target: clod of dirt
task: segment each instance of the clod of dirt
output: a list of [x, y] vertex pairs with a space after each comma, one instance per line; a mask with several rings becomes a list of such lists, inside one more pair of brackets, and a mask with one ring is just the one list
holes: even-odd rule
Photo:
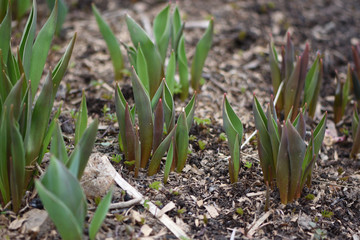
[[81, 184], [84, 190], [85, 194], [88, 198], [92, 198], [101, 197], [105, 195], [113, 183], [113, 176], [111, 175], [112, 169], [109, 169], [107, 162], [107, 157], [98, 153], [96, 153], [91, 155], [88, 163], [83, 175], [81, 179]]

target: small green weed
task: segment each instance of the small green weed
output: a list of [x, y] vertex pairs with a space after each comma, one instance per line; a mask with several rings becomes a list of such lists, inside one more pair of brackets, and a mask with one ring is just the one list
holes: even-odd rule
[[315, 197], [313, 194], [309, 194], [305, 196], [305, 199], [311, 201], [312, 201], [316, 198]]
[[186, 208], [182, 208], [177, 210], [178, 215], [180, 215], [186, 212]]
[[149, 185], [149, 188], [156, 190], [159, 190], [161, 186], [161, 182], [160, 181], [156, 181], [152, 183]]
[[198, 145], [200, 149], [200, 150], [204, 150], [206, 146], [206, 142], [205, 142], [201, 140], [198, 141]]
[[211, 120], [208, 118], [206, 118], [202, 119], [195, 116], [194, 119], [194, 120], [196, 124], [196, 125], [203, 126], [203, 127], [207, 125], [211, 124]]
[[111, 160], [112, 161], [116, 163], [120, 163], [120, 162], [122, 159], [120, 154], [115, 154], [117, 155], [112, 155]]
[[247, 162], [243, 165], [247, 168], [250, 169], [252, 167], [252, 163], [248, 161], [245, 161]]
[[222, 141], [227, 141], [227, 138], [225, 133], [223, 131], [219, 136], [219, 140]]
[[331, 211], [325, 210], [324, 209], [321, 213], [324, 218], [330, 218], [335, 214]]
[[245, 213], [244, 212], [242, 208], [236, 208], [236, 213], [241, 216]]

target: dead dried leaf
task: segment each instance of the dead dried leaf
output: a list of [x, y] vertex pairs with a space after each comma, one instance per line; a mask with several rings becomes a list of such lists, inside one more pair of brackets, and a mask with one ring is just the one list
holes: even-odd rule
[[28, 218], [23, 217], [22, 218], [18, 218], [11, 222], [9, 226], [9, 229], [12, 230], [18, 230], [27, 219]]

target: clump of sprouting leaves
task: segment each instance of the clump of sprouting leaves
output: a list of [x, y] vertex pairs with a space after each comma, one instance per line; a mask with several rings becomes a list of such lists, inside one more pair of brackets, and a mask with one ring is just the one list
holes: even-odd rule
[[[6, 6], [11, 5], [11, 9], [12, 15], [13, 16], [15, 20], [20, 21], [29, 11], [29, 10], [32, 6], [32, 2], [35, 2], [35, 0], [31, 1], [32, 0], [1, 0], [0, 3], [1, 8], [0, 9], [0, 22], [2, 21], [6, 14], [7, 13]], [[68, 10], [67, 6], [64, 0], [48, 0], [46, 1], [50, 10], [52, 10], [57, 4], [57, 11], [56, 28], [55, 32], [57, 36], [59, 33], [65, 20]]]
[[[94, 120], [87, 128], [88, 121], [86, 101], [85, 95], [83, 91], [82, 102], [77, 116], [75, 132], [75, 148], [69, 156], [68, 154], [59, 123], [55, 122], [52, 138], [50, 151], [51, 155], [50, 163], [47, 170], [40, 180], [35, 181], [36, 188], [41, 200], [60, 234], [63, 239], [83, 239], [83, 232], [85, 220], [87, 213], [87, 203], [86, 198], [79, 181], [83, 174], [95, 142], [98, 126], [98, 119]], [[99, 204], [92, 220], [89, 226], [89, 235], [90, 239], [95, 239], [96, 234], [105, 218], [111, 202], [112, 191], [111, 189]]]
[[161, 160], [165, 153], [167, 152], [164, 174], [164, 182], [166, 183], [170, 170], [175, 170], [180, 173], [185, 165], [188, 153], [189, 137], [189, 132], [193, 121], [196, 101], [196, 95], [194, 95], [185, 108], [184, 107], [175, 123], [175, 110], [173, 96], [165, 80], [160, 85], [152, 99], [150, 101], [150, 95], [134, 69], [132, 75], [132, 82], [135, 101], [135, 106], [130, 108], [118, 86], [116, 90], [115, 99], [116, 112], [119, 125], [119, 140], [120, 148], [124, 153], [126, 160], [134, 163], [133, 168], [137, 177], [140, 168], [146, 168], [148, 164], [148, 175], [152, 175], [159, 171]]
[[277, 111], [280, 112], [284, 109], [284, 116], [288, 116], [291, 110], [292, 112], [291, 120], [295, 119], [299, 111], [298, 110], [300, 106], [302, 95], [303, 97], [302, 106], [306, 103], [309, 109], [309, 116], [314, 118], [318, 97], [323, 76], [322, 58], [319, 53], [311, 67], [307, 72], [307, 68], [309, 59], [309, 45], [306, 44], [305, 49], [301, 56], [296, 57], [293, 44], [290, 37], [288, 32], [286, 46], [282, 48], [281, 53], [282, 62], [280, 63], [277, 52], [272, 41], [269, 43], [269, 55], [272, 83], [275, 96], [280, 88], [281, 93], [276, 105]]
[[37, 9], [36, 0], [34, 2], [18, 48], [16, 54], [11, 51], [11, 13], [10, 5], [5, 6], [5, 13], [0, 21], [0, 107], [0, 193], [0, 205], [5, 205], [11, 201], [13, 211], [17, 213], [20, 209], [21, 203], [26, 190], [32, 187], [33, 178], [36, 174], [35, 163], [40, 164], [50, 142], [51, 137], [55, 127], [55, 123], [60, 114], [60, 108], [57, 112], [49, 125], [52, 108], [58, 88], [67, 68], [75, 42], [76, 33], [70, 42], [64, 54], [52, 71], [48, 74], [37, 98], [35, 98], [51, 45], [56, 27], [57, 3], [47, 20], [36, 36]]
[[335, 91], [334, 110], [334, 122], [336, 123], [340, 122], [345, 112], [346, 107], [349, 100], [349, 94], [351, 85], [351, 81], [352, 77], [351, 76], [352, 72], [349, 63], [345, 82], [344, 80], [339, 78], [337, 71], [336, 74], [336, 87]]
[[285, 204], [299, 198], [305, 183], [310, 187], [313, 167], [317, 158], [325, 134], [327, 114], [325, 114], [315, 129], [311, 132], [311, 136], [308, 142], [305, 141], [306, 131], [306, 124], [304, 115], [305, 109], [299, 113], [293, 121], [289, 120], [293, 112], [290, 111], [286, 120], [281, 124], [277, 117], [275, 108], [272, 99], [268, 106], [265, 113], [256, 97], [254, 96], [253, 108], [256, 128], [258, 132], [257, 136], [258, 140], [258, 147], [260, 162], [263, 172], [266, 185], [272, 185], [273, 180], [276, 179], [276, 183], [280, 193], [281, 202]]
[[353, 140], [353, 144], [351, 152], [351, 157], [355, 158], [357, 153], [359, 153], [360, 149], [360, 134], [359, 121], [359, 117], [357, 104], [355, 104], [353, 108], [352, 125], [351, 129]]
[[[126, 15], [126, 22], [133, 46], [128, 46], [124, 44], [131, 64], [141, 80], [151, 99], [153, 98], [164, 77], [172, 94], [175, 92], [176, 86], [180, 85], [180, 96], [183, 101], [188, 98], [189, 90], [189, 73], [188, 60], [185, 49], [185, 40], [183, 32], [185, 24], [181, 19], [179, 10], [176, 5], [172, 14], [170, 3], [155, 17], [153, 24], [153, 29], [154, 41], [149, 37], [148, 33], [135, 22], [130, 16]], [[207, 56], [212, 44], [213, 32], [213, 19], [211, 19], [207, 29], [203, 36], [198, 42], [192, 64], [190, 73], [191, 77], [190, 80], [192, 88], [196, 91], [200, 91], [202, 76], [202, 72]], [[93, 7], [93, 12], [95, 16], [100, 30], [106, 42], [112, 60], [115, 73], [115, 79], [120, 81], [124, 67], [123, 59], [119, 43], [109, 26], [101, 16], [94, 4]], [[167, 58], [169, 45], [171, 45], [171, 53], [168, 59], [167, 67], [165, 64]], [[175, 73], [178, 68], [179, 82], [175, 82]]]

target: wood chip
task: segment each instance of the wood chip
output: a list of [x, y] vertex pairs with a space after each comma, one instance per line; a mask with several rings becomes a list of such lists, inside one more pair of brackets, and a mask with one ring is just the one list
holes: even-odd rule
[[219, 216], [219, 214], [215, 207], [210, 205], [205, 205], [206, 210], [207, 210], [211, 217], [212, 218], [217, 218], [215, 217]]
[[272, 213], [272, 211], [267, 211], [269, 212], [264, 213], [252, 226], [248, 232], [248, 237], [252, 237], [254, 233], [258, 230], [260, 226]]
[[146, 224], [145, 224], [140, 228], [142, 229], [140, 229], [144, 236], [147, 237], [151, 234], [152, 230], [153, 229]]
[[257, 192], [252, 192], [245, 195], [248, 197], [252, 197], [261, 195], [265, 194], [266, 191], [261, 191]]
[[156, 216], [159, 218], [164, 214], [169, 211], [170, 211], [176, 207], [177, 206], [173, 203], [175, 202], [170, 201], [172, 202], [170, 202], [167, 204], [158, 212]]
[[185, 26], [186, 29], [196, 28], [200, 28], [205, 29], [208, 27], [209, 23], [209, 21], [207, 20], [200, 20], [198, 21], [188, 21]]
[[135, 224], [137, 221], [137, 223], [141, 223], [142, 222], [142, 218], [140, 213], [134, 210], [131, 210], [130, 213], [130, 217], [133, 223]]
[[236, 232], [236, 228], [234, 228], [231, 235], [230, 240], [235, 240]]

